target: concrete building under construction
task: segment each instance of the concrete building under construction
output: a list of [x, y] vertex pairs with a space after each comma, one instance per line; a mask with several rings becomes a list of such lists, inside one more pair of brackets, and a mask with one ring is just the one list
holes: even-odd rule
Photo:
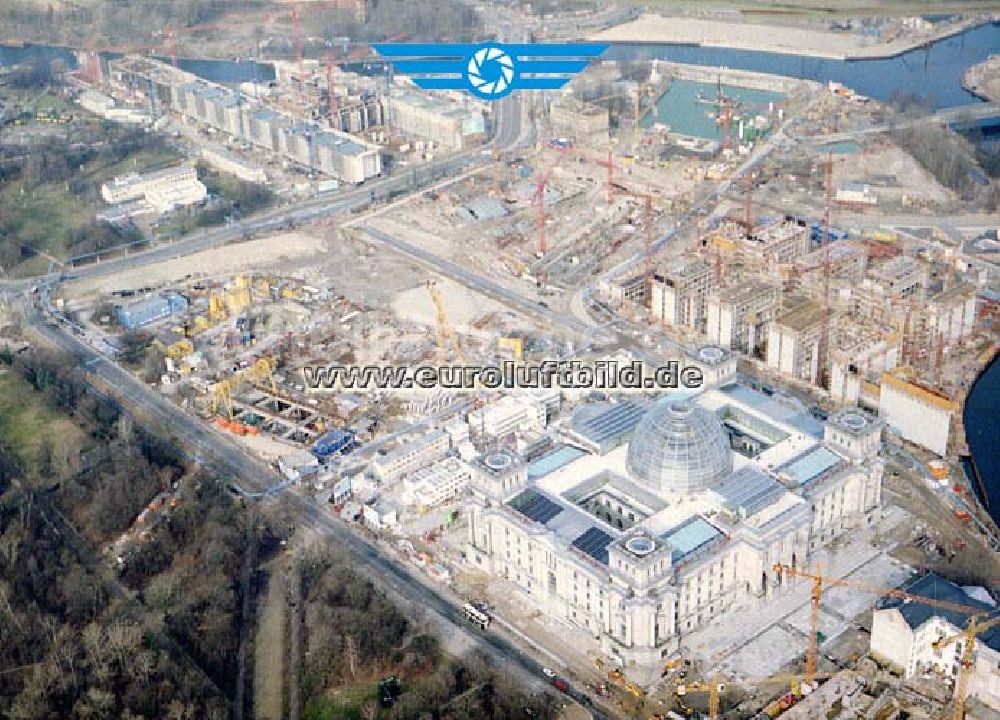
[[752, 279], [748, 279], [717, 291], [706, 300], [706, 334], [714, 342], [727, 349], [734, 349], [752, 355], [757, 353], [766, 341], [769, 327], [779, 311], [781, 303], [781, 292], [778, 286]]
[[442, 98], [429, 96], [394, 88], [389, 102], [391, 123], [393, 130], [425, 139], [449, 150], [462, 150], [480, 142], [485, 138], [485, 119], [483, 109], [479, 103], [462, 104]]
[[237, 91], [203, 80], [157, 60], [135, 56], [109, 61], [109, 82], [120, 91], [134, 96], [148, 98], [155, 114], [176, 113], [187, 122], [196, 122], [235, 138], [281, 154], [315, 173], [322, 173], [345, 183], [359, 184], [382, 173], [380, 148], [359, 140], [348, 134], [324, 128], [315, 122], [303, 120], [267, 107]]
[[609, 134], [609, 113], [606, 108], [582, 101], [575, 97], [566, 94], [553, 100], [549, 109], [549, 118], [553, 135], [575, 139], [579, 144], [608, 139]]
[[652, 283], [651, 304], [651, 311], [653, 318], [669, 326], [701, 330], [704, 326], [706, 314], [706, 302], [710, 294], [715, 288], [713, 269], [705, 262], [699, 259], [679, 258], [655, 275]]
[[806, 298], [789, 302], [789, 309], [778, 316], [769, 328], [766, 361], [768, 366], [786, 378], [803, 381], [816, 385], [821, 383], [820, 340], [826, 313], [822, 305]]

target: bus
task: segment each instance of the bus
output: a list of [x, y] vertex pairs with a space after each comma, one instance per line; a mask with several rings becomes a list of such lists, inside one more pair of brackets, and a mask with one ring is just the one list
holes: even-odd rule
[[468, 621], [485, 630], [489, 627], [491, 619], [488, 614], [480, 610], [467, 602], [462, 608], [463, 613]]

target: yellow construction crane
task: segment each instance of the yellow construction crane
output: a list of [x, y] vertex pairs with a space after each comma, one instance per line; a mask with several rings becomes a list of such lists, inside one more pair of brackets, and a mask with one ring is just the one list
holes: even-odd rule
[[840, 586], [858, 589], [882, 596], [888, 596], [967, 614], [974, 617], [983, 614], [983, 610], [979, 608], [937, 600], [906, 592], [896, 588], [889, 588], [861, 583], [841, 578], [832, 578], [816, 572], [808, 572], [780, 563], [773, 565], [773, 570], [780, 575], [804, 578], [812, 581], [811, 600], [811, 622], [808, 651], [806, 657], [806, 678], [810, 683], [816, 675], [816, 662], [818, 651], [818, 639], [821, 595], [824, 588]]
[[1000, 616], [994, 617], [984, 622], [980, 622], [980, 615], [973, 615], [969, 621], [965, 632], [940, 639], [931, 644], [934, 649], [939, 650], [954, 642], [965, 639], [956, 686], [954, 720], [964, 720], [964, 710], [969, 678], [973, 667], [976, 638], [978, 634], [1000, 624]]
[[457, 362], [464, 366], [466, 362], [454, 331], [448, 320], [443, 297], [435, 281], [427, 281], [426, 286], [435, 307], [437, 328], [438, 363], [443, 365], [447, 358], [446, 343], [450, 342], [453, 354]]
[[[691, 692], [709, 692], [709, 712], [708, 717], [712, 720], [718, 720], [720, 705], [720, 695], [725, 692], [726, 684], [720, 681], [718, 676], [714, 676], [708, 683], [701, 682], [681, 683], [676, 686], [675, 693], [680, 698]], [[783, 674], [765, 677], [749, 678], [740, 682], [741, 685], [760, 685], [770, 683], [791, 683], [792, 691], [797, 693], [795, 684], [806, 679], [806, 675], [796, 674]], [[835, 673], [813, 673], [813, 678], [831, 678]], [[812, 679], [807, 681], [813, 683]]]
[[216, 383], [213, 389], [213, 398], [211, 408], [213, 413], [218, 413], [221, 408], [225, 408], [229, 419], [233, 419], [233, 409], [232, 398], [234, 393], [247, 379], [257, 385], [267, 384], [272, 394], [277, 395], [277, 388], [273, 375], [277, 363], [271, 358], [262, 356], [253, 364]]

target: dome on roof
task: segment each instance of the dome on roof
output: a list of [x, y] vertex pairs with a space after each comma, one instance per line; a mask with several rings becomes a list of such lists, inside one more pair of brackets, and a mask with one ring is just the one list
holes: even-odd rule
[[728, 435], [720, 420], [710, 411], [685, 401], [670, 400], [658, 403], [644, 416], [636, 429], [627, 453], [627, 469], [636, 480], [658, 494], [687, 493], [699, 491], [730, 475], [733, 469], [732, 456]]

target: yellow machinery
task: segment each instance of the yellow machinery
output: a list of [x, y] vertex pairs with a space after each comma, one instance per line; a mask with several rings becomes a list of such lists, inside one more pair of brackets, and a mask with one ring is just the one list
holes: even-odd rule
[[809, 643], [806, 659], [806, 668], [805, 679], [810, 682], [816, 675], [816, 661], [818, 653], [818, 638], [821, 595], [824, 587], [843, 586], [855, 588], [880, 595], [909, 600], [930, 606], [947, 609], [966, 614], [974, 618], [983, 614], [982, 609], [933, 599], [913, 594], [894, 588], [887, 588], [860, 583], [842, 578], [825, 577], [818, 572], [809, 572], [779, 563], [773, 566], [773, 570], [780, 576], [797, 577], [810, 580], [812, 584], [811, 601], [812, 610]]
[[448, 321], [443, 297], [435, 281], [427, 281], [426, 286], [435, 307], [437, 328], [438, 362], [443, 365], [446, 361], [447, 354], [446, 349], [446, 343], [450, 343], [455, 360], [462, 365], [467, 364], [453, 329]]
[[[676, 685], [675, 692], [678, 697], [684, 697], [687, 693], [696, 692], [709, 692], [709, 711], [708, 716], [710, 720], [717, 720], [720, 706], [720, 695], [725, 692], [726, 685], [719, 681], [718, 677], [713, 677], [708, 683], [700, 682], [685, 683]], [[801, 696], [801, 681], [806, 679], [806, 675], [776, 675], [766, 677], [750, 678], [740, 683], [747, 685], [759, 685], [769, 683], [789, 683], [792, 692], [797, 696]], [[812, 678], [828, 678], [836, 673], [813, 673]]]
[[968, 681], [974, 662], [974, 651], [978, 634], [990, 628], [1000, 624], [1000, 616], [994, 617], [984, 622], [980, 622], [980, 615], [974, 615], [970, 618], [965, 632], [940, 639], [931, 645], [935, 650], [939, 650], [954, 642], [964, 639], [962, 654], [956, 686], [954, 720], [963, 720], [966, 695], [968, 691]]
[[645, 691], [637, 684], [628, 680], [620, 670], [616, 668], [608, 672], [608, 677], [611, 682], [622, 687], [637, 698], [642, 699], [645, 695]]
[[194, 347], [190, 340], [184, 339], [180, 339], [164, 348], [165, 355], [173, 360], [177, 360], [185, 356], [190, 354], [194, 351]]
[[214, 322], [223, 320], [227, 317], [226, 305], [222, 296], [216, 292], [212, 292], [209, 297], [209, 319]]
[[523, 347], [524, 343], [523, 338], [511, 336], [501, 336], [498, 340], [498, 350], [507, 350], [513, 355], [513, 359], [517, 362], [523, 361]]
[[277, 389], [273, 375], [276, 365], [275, 361], [270, 358], [264, 357], [257, 360], [254, 364], [235, 373], [229, 377], [216, 383], [213, 389], [212, 412], [217, 414], [221, 408], [225, 408], [229, 419], [233, 420], [233, 411], [232, 398], [235, 391], [245, 382], [250, 381], [257, 385], [267, 384], [272, 394], [277, 395]]

